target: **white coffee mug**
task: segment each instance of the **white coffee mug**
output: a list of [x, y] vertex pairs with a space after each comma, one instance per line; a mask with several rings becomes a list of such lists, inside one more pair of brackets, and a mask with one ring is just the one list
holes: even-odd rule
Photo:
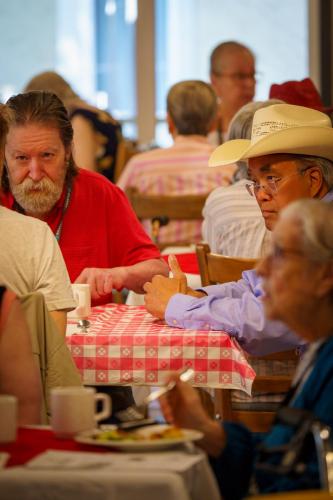
[[[51, 389], [51, 426], [57, 437], [62, 438], [72, 437], [76, 434], [85, 431], [92, 430], [96, 427], [96, 423], [100, 420], [109, 417], [111, 413], [111, 399], [107, 394], [101, 393], [96, 393], [95, 388], [76, 387], [61, 387]], [[96, 405], [97, 401], [102, 401], [103, 407], [100, 412], [96, 412]]]
[[76, 284], [72, 284], [72, 290], [75, 302], [76, 302], [77, 306], [76, 308], [68, 313], [68, 318], [83, 319], [88, 317], [91, 313], [91, 299], [90, 284], [78, 284], [74, 283]]
[[0, 443], [12, 442], [16, 440], [17, 428], [17, 409], [18, 405], [17, 398], [12, 395], [0, 395]]

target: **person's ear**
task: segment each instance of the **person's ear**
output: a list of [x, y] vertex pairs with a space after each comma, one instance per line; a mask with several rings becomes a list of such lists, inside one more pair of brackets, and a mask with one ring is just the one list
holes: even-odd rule
[[166, 119], [168, 127], [169, 134], [173, 136], [176, 135], [177, 131], [174, 123], [172, 119], [172, 118], [168, 112], [166, 118]]
[[69, 146], [71, 147], [67, 147], [65, 151], [65, 160], [66, 164], [68, 164], [72, 153], [73, 146]]
[[323, 266], [323, 267], [321, 275], [317, 282], [316, 293], [317, 297], [324, 297], [330, 294], [332, 294], [333, 290], [333, 262], [331, 262]]
[[324, 182], [323, 175], [321, 170], [319, 167], [313, 166], [315, 167], [310, 167], [308, 172], [308, 176], [310, 184], [310, 196], [313, 198], [317, 197], [321, 190], [323, 186]]
[[212, 72], [210, 72], [210, 79], [211, 85], [215, 91], [215, 93], [218, 87], [218, 76], [216, 75]]
[[207, 135], [212, 132], [216, 130], [218, 127], [219, 118], [218, 120], [218, 114], [216, 114], [215, 118], [211, 121], [210, 126], [209, 126]]

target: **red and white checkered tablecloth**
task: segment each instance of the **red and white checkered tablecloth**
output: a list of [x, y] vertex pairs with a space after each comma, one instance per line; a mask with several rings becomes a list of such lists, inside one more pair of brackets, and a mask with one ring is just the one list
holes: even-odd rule
[[66, 341], [76, 364], [82, 375], [84, 384], [101, 385], [163, 385], [169, 371], [190, 367], [195, 370], [193, 385], [202, 387], [240, 389], [250, 394], [255, 373], [248, 363], [237, 342], [225, 333], [218, 331], [188, 330], [175, 328], [165, 325], [162, 321], [156, 320], [147, 312], [144, 306], [135, 306], [108, 304], [91, 309], [93, 314], [89, 317], [91, 324], [88, 333], [80, 333], [75, 320], [68, 320]]

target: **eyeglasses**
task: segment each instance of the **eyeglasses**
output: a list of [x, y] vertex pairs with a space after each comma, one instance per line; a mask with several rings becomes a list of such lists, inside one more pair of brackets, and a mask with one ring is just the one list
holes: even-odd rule
[[233, 81], [242, 82], [243, 82], [247, 80], [257, 81], [257, 77], [256, 73], [243, 73], [239, 72], [233, 73], [221, 73], [215, 72], [215, 75], [222, 78], [229, 78], [235, 80]]
[[284, 259], [288, 254], [300, 257], [305, 257], [305, 256], [301, 251], [296, 249], [284, 248], [276, 244], [272, 245], [270, 250], [267, 255], [267, 259], [268, 258], [276, 262], [276, 261], [280, 261]]
[[309, 167], [308, 167], [303, 170], [295, 172], [287, 176], [283, 177], [271, 176], [267, 176], [266, 183], [260, 183], [252, 181], [246, 184], [245, 186], [248, 192], [252, 196], [256, 196], [259, 190], [262, 189], [269, 195], [274, 195], [281, 187], [285, 181], [292, 177], [296, 175], [303, 175]]

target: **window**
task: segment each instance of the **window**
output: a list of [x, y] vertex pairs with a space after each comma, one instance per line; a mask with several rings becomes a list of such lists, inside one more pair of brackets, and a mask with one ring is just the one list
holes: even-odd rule
[[[309, 75], [308, 0], [154, 0], [104, 0], [35, 0], [27, 5], [26, 0], [12, 0], [1, 4], [0, 28], [2, 47], [2, 71], [0, 75], [0, 99], [4, 100], [12, 94], [20, 91], [28, 80], [38, 72], [54, 69], [63, 75], [83, 98], [103, 108], [107, 108], [122, 122], [125, 135], [132, 138], [144, 136], [136, 126], [137, 102], [137, 72], [144, 72], [145, 68], [136, 67], [136, 44], [147, 46], [147, 38], [144, 31], [138, 36], [136, 28], [138, 9], [142, 5], [155, 6], [155, 69], [155, 111], [146, 111], [145, 117], [151, 123], [154, 113], [156, 120], [156, 134], [150, 139], [162, 146], [171, 142], [165, 124], [165, 103], [167, 91], [172, 84], [182, 79], [209, 79], [209, 58], [211, 50], [219, 43], [225, 40], [235, 39], [249, 46], [257, 56], [257, 70], [260, 76], [257, 86], [256, 99], [267, 99], [270, 84], [292, 79], [299, 80]], [[146, 93], [152, 94], [147, 85]]]
[[169, 87], [178, 81], [186, 79], [201, 79], [209, 82], [209, 59], [212, 49], [221, 42], [229, 40], [236, 40], [248, 46], [255, 53], [259, 77], [256, 88], [256, 100], [264, 100], [268, 98], [270, 85], [288, 80], [299, 80], [309, 76], [308, 47], [308, 24], [307, 13], [308, 5], [306, 0], [264, 0], [208, 0], [156, 0], [156, 116], [159, 121], [157, 127], [159, 142], [168, 143], [166, 128], [162, 131], [161, 120], [165, 115], [165, 102]]
[[96, 82], [98, 91], [104, 93], [107, 97], [106, 103], [108, 108], [112, 110], [112, 114], [123, 123], [123, 134], [134, 139], [138, 135], [135, 122], [136, 112], [136, 90], [135, 81], [136, 77], [135, 56], [135, 25], [137, 13], [137, 7], [136, 0], [96, 0]]

